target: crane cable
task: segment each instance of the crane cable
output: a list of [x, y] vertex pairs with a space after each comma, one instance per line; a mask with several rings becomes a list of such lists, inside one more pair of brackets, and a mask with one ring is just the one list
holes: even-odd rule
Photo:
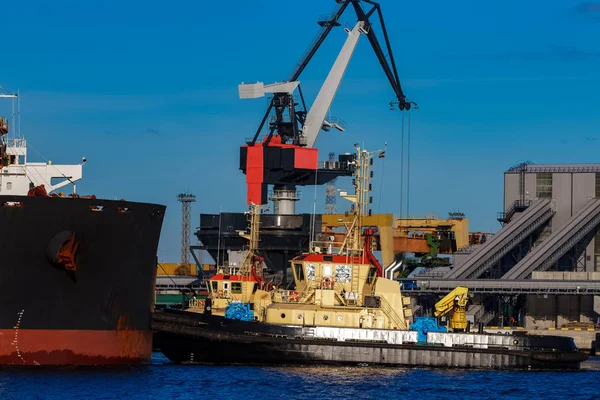
[[409, 108], [408, 113], [407, 136], [407, 168], [406, 199], [406, 218], [409, 218], [410, 204], [410, 152], [411, 130], [411, 112]]
[[402, 112], [401, 133], [401, 144], [400, 163], [401, 161], [400, 170], [400, 213], [399, 217], [400, 221], [400, 224], [402, 224], [403, 210], [403, 197], [404, 175], [404, 112]]

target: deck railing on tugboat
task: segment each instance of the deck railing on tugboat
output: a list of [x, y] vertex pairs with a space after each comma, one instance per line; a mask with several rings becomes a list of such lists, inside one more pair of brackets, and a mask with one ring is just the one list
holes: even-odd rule
[[[333, 287], [334, 292], [341, 304], [346, 305], [350, 305], [350, 297], [345, 297], [344, 289], [345, 291], [345, 289], [343, 284], [339, 282], [334, 282]], [[357, 294], [352, 293], [352, 299], [353, 301], [357, 300]]]
[[[347, 247], [347, 243], [343, 242], [337, 242], [326, 240], [316, 240], [310, 242], [310, 246], [309, 249], [313, 252], [320, 254], [333, 255], [342, 255], [350, 257], [350, 254], [346, 254], [343, 250]], [[353, 255], [361, 257], [363, 253], [362, 249], [358, 249], [353, 251]], [[348, 263], [352, 262], [349, 258]]]
[[274, 296], [275, 298], [278, 302], [289, 303], [294, 303], [298, 302], [300, 297], [300, 293], [299, 292], [295, 292], [291, 290], [279, 289], [274, 292]]
[[274, 296], [278, 301], [286, 303], [301, 303], [306, 301], [311, 295], [318, 286], [317, 282], [313, 281], [306, 286], [304, 290], [300, 292], [292, 290], [287, 290], [281, 289], [274, 291]]
[[[345, 292], [345, 286], [339, 282], [335, 282], [333, 288], [341, 303], [350, 306], [357, 306], [361, 304], [360, 299], [361, 295], [358, 291], [353, 289], [349, 292]], [[353, 288], [355, 286], [352, 284]], [[353, 278], [354, 280], [354, 275]]]
[[380, 306], [383, 312], [393, 321], [396, 326], [397, 329], [402, 329], [405, 324], [403, 323], [401, 318], [400, 317], [383, 296], [381, 296], [380, 299]]
[[258, 302], [256, 303], [254, 303], [254, 313], [256, 317], [259, 321], [264, 321], [266, 315], [265, 311], [266, 307], [264, 307]]
[[188, 301], [188, 308], [195, 308], [202, 309], [202, 311], [205, 307], [205, 300], [203, 299], [198, 299], [194, 297]]
[[310, 242], [310, 248], [309, 246], [310, 251], [315, 253], [322, 254], [326, 254], [337, 255], [344, 244], [341, 242], [335, 242], [327, 240], [314, 240]]

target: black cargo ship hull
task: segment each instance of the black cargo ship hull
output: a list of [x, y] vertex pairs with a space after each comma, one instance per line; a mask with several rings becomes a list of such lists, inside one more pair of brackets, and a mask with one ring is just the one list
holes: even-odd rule
[[571, 338], [557, 337], [519, 337], [520, 341], [526, 340], [526, 347], [517, 350], [494, 348], [471, 348], [435, 346], [415, 343], [395, 344], [376, 342], [356, 342], [314, 339], [305, 337], [305, 328], [229, 320], [219, 317], [186, 312], [165, 311], [155, 313], [153, 317], [153, 327], [158, 346], [169, 359], [177, 363], [244, 364], [360, 364], [423, 367], [440, 367], [506, 369], [578, 369], [587, 356], [577, 350]]
[[[34, 365], [41, 364], [126, 364], [150, 361], [152, 348], [151, 315], [153, 305], [157, 247], [165, 210], [164, 206], [132, 202], [76, 198], [0, 196], [0, 305], [0, 364]], [[56, 256], [69, 236], [73, 236], [78, 248], [73, 254], [74, 267], [57, 261]]]

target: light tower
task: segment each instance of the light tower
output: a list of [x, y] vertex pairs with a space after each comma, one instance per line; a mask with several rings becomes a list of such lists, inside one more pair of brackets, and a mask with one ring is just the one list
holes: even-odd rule
[[190, 246], [189, 242], [190, 228], [190, 219], [191, 203], [196, 201], [196, 196], [192, 194], [185, 192], [187, 193], [181, 193], [177, 195], [178, 201], [182, 203], [182, 215], [181, 248], [181, 264], [187, 266], [189, 263], [189, 256]]
[[[327, 183], [326, 188], [326, 193], [325, 214], [336, 214], [336, 177]], [[331, 152], [329, 154], [329, 159], [330, 167], [335, 161], [335, 153]]]

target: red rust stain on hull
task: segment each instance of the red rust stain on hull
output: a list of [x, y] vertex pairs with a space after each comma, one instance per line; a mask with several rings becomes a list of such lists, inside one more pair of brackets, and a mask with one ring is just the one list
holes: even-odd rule
[[98, 365], [137, 364], [150, 361], [152, 350], [152, 333], [148, 331], [115, 331], [75, 330], [39, 330], [17, 329], [0, 329], [0, 364], [5, 365]]

